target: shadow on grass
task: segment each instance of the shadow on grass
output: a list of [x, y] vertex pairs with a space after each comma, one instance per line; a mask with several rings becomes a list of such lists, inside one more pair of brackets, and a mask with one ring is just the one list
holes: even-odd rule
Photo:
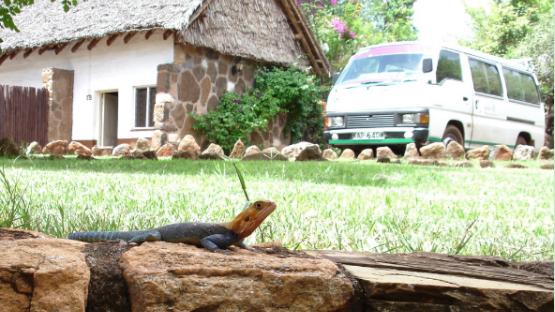
[[[393, 186], [414, 185], [414, 178], [419, 179], [433, 171], [440, 170], [450, 170], [449, 168], [429, 167], [417, 167], [394, 164], [380, 164], [373, 162], [364, 163], [358, 162], [294, 162], [272, 161], [241, 161], [239, 166], [247, 181], [256, 177], [277, 180], [299, 181], [313, 183], [338, 184], [352, 186]], [[223, 161], [200, 160], [196, 161], [186, 160], [132, 160], [104, 159], [91, 161], [71, 159], [58, 159], [54, 160], [44, 159], [17, 159], [0, 158], [0, 167], [34, 170], [89, 172], [135, 174], [133, 173], [184, 175], [212, 174], [216, 175], [230, 174], [234, 176], [235, 172], [231, 163]], [[405, 178], [397, 179], [390, 179], [390, 177], [401, 171]], [[443, 175], [434, 175], [434, 180], [443, 179]]]

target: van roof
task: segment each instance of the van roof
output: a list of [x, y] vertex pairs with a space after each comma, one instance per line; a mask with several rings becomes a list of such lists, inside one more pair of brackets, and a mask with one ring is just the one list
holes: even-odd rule
[[436, 51], [444, 48], [464, 53], [469, 55], [499, 63], [507, 67], [527, 72], [532, 72], [526, 66], [513, 60], [506, 59], [471, 49], [451, 44], [432, 44], [427, 42], [417, 41], [403, 41], [399, 42], [394, 42], [375, 45], [362, 48], [353, 55], [354, 58], [359, 58], [371, 55], [376, 55], [400, 53], [412, 51], [425, 52], [431, 53], [432, 51]]

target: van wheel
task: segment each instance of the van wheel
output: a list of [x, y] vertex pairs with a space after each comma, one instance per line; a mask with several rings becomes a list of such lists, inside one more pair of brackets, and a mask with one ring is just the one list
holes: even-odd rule
[[448, 125], [445, 130], [443, 136], [443, 142], [449, 143], [447, 142], [451, 140], [455, 141], [463, 146], [464, 146], [464, 138], [461, 132], [456, 126], [452, 125]]
[[524, 136], [520, 135], [519, 135], [516, 141], [515, 146], [520, 145], [529, 145], [528, 141], [527, 140]]

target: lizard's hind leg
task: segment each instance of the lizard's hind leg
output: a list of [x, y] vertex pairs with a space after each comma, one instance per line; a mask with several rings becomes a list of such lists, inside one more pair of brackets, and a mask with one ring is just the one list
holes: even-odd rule
[[140, 244], [146, 241], [160, 241], [161, 239], [161, 235], [159, 231], [150, 231], [143, 233], [133, 237], [129, 242], [130, 243], [135, 243]]

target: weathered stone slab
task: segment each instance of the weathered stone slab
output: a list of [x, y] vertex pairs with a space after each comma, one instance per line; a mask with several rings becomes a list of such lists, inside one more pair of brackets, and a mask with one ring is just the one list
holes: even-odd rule
[[326, 259], [309, 257], [305, 254], [273, 249], [252, 251], [236, 249], [225, 254], [211, 252], [192, 246], [160, 242], [146, 243], [123, 254], [120, 263], [128, 286], [133, 311], [325, 311], [336, 311], [347, 308], [354, 291], [351, 281], [345, 277], [334, 263]]

